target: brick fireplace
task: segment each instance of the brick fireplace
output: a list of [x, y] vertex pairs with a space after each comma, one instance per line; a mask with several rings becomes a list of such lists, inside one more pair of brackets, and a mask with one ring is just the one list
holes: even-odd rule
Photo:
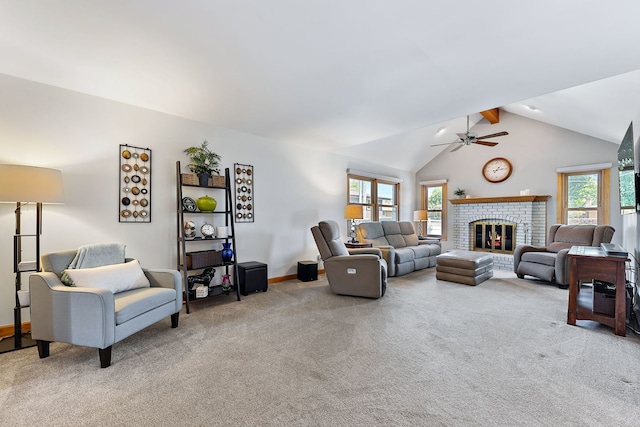
[[[454, 199], [449, 200], [453, 206], [453, 241], [455, 249], [474, 250], [481, 250], [493, 253], [495, 268], [506, 269], [513, 269], [513, 249], [520, 244], [528, 244], [536, 246], [545, 246], [547, 223], [547, 202], [550, 196], [527, 195], [529, 196], [520, 196]], [[508, 245], [502, 239], [507, 237], [505, 224], [512, 225], [509, 237], [510, 241]], [[499, 225], [499, 234], [496, 230], [495, 225]], [[479, 230], [483, 233], [478, 237]], [[482, 229], [477, 228], [482, 223]]]

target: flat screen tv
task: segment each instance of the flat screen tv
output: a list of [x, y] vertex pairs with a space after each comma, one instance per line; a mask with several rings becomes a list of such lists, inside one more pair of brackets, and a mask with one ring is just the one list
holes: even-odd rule
[[636, 195], [637, 190], [636, 186], [637, 182], [636, 175], [634, 168], [634, 150], [633, 123], [631, 123], [622, 141], [618, 150], [618, 166], [619, 186], [620, 204], [621, 214], [635, 213], [638, 206]]

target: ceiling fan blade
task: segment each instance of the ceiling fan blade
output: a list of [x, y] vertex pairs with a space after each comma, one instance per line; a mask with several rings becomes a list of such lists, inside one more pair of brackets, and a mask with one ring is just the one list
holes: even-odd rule
[[504, 132], [500, 132], [492, 134], [481, 136], [477, 137], [477, 139], [484, 139], [508, 135], [508, 132], [502, 131]]
[[498, 145], [498, 143], [494, 142], [482, 141], [478, 140], [476, 141], [472, 141], [472, 143], [488, 146], [492, 147], [496, 145]]
[[430, 145], [430, 147], [442, 146], [447, 145], [453, 144], [454, 143], [459, 141], [452, 141], [454, 142], [443, 143]]
[[460, 139], [460, 140], [464, 140], [463, 141], [467, 138], [468, 134], [469, 133], [464, 134], [466, 133], [456, 133]]
[[450, 152], [454, 152], [458, 150], [464, 146], [466, 144], [459, 144], [459, 145], [452, 149]]

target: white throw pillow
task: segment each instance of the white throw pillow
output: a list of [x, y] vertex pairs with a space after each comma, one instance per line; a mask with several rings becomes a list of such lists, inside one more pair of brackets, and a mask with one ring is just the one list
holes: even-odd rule
[[114, 264], [100, 267], [79, 269], [69, 269], [65, 270], [66, 274], [70, 277], [73, 282], [74, 286], [106, 289], [110, 290], [114, 294], [128, 290], [145, 287], [150, 287], [150, 283], [144, 273], [137, 260], [132, 260], [126, 263]]

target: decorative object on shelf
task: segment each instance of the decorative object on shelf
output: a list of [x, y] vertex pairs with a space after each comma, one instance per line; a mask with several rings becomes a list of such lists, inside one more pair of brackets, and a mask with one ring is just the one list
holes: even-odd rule
[[253, 202], [254, 197], [254, 191], [253, 187], [254, 181], [254, 173], [253, 166], [244, 164], [234, 163], [235, 175], [235, 181], [237, 198], [236, 209], [236, 222], [254, 222], [254, 212], [255, 202]]
[[422, 237], [423, 235], [423, 228], [422, 224], [423, 222], [428, 220], [427, 214], [427, 210], [415, 210], [414, 213], [413, 220], [418, 223], [418, 237]]
[[361, 205], [350, 204], [345, 206], [344, 215], [345, 219], [349, 220], [350, 224], [350, 236], [349, 243], [357, 243], [355, 236], [355, 219], [363, 219], [363, 209]]
[[223, 262], [229, 262], [232, 260], [233, 256], [233, 251], [231, 248], [231, 243], [229, 242], [224, 242], [223, 245], [222, 254], [222, 258]]
[[215, 269], [210, 267], [205, 269], [201, 274], [197, 275], [188, 276], [188, 289], [193, 290], [198, 284], [203, 285], [209, 287], [215, 275], [216, 271]]
[[184, 224], [184, 237], [187, 238], [195, 238], [196, 236], [196, 227], [194, 222], [192, 221], [186, 221]]
[[119, 149], [120, 166], [119, 179], [120, 194], [118, 214], [119, 222], [151, 222], [150, 208], [151, 194], [150, 195], [151, 183], [151, 150], [147, 148], [136, 147], [125, 144], [120, 144]]
[[183, 197], [182, 200], [182, 206], [185, 211], [190, 212], [195, 212], [197, 207], [195, 200], [190, 197]]
[[216, 237], [219, 238], [227, 238], [228, 236], [228, 231], [226, 226], [220, 226], [216, 227]]
[[[22, 290], [22, 273], [35, 272], [40, 271], [40, 237], [42, 230], [42, 205], [49, 203], [64, 203], [64, 195], [61, 171], [53, 169], [19, 165], [0, 164], [0, 202], [16, 203], [15, 216], [15, 226], [13, 260], [15, 280], [14, 335], [13, 345], [9, 347], [4, 346], [0, 352], [11, 351], [36, 345], [34, 341], [22, 335], [22, 309], [27, 307], [20, 302], [19, 294], [23, 294], [26, 290]], [[21, 234], [21, 221], [22, 211], [29, 203], [35, 203], [35, 234]], [[32, 261], [22, 261], [23, 247], [23, 238], [31, 238], [35, 240], [34, 244], [29, 243], [28, 247], [35, 248]]]
[[184, 153], [189, 157], [190, 163], [188, 164], [189, 170], [199, 176], [199, 186], [209, 186], [209, 178], [214, 174], [219, 175], [219, 169], [221, 156], [211, 151], [208, 147], [208, 143], [205, 139], [200, 147], [190, 147], [184, 150]]
[[217, 206], [217, 201], [213, 198], [207, 195], [206, 195], [197, 199], [196, 204], [198, 208], [201, 212], [214, 212]]
[[230, 275], [228, 274], [224, 274], [223, 277], [221, 285], [222, 287], [222, 291], [225, 292], [229, 292], [231, 288]]
[[459, 198], [463, 198], [465, 194], [465, 190], [458, 187], [455, 191], [454, 189], [454, 195], [455, 195]]
[[210, 224], [205, 222], [201, 227], [201, 232], [204, 238], [213, 238], [215, 235], [215, 228], [214, 226]]
[[499, 183], [504, 181], [509, 178], [512, 172], [512, 166], [510, 162], [506, 158], [498, 157], [499, 158], [494, 158], [486, 162], [482, 169], [482, 173], [484, 178], [489, 182], [494, 183]]

